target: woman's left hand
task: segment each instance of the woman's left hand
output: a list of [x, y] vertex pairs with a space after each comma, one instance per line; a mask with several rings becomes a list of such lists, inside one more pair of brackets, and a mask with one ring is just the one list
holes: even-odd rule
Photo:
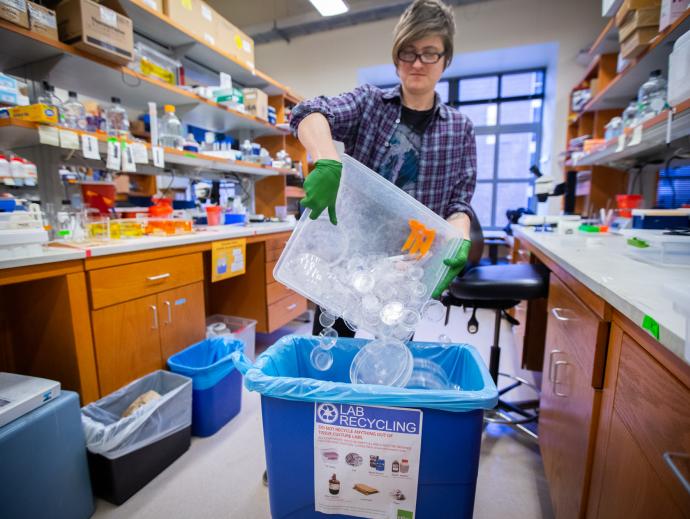
[[453, 257], [444, 259], [443, 263], [450, 268], [442, 280], [437, 285], [432, 294], [432, 298], [438, 299], [442, 294], [450, 285], [453, 280], [462, 272], [467, 262], [471, 246], [470, 240], [465, 239], [456, 253]]

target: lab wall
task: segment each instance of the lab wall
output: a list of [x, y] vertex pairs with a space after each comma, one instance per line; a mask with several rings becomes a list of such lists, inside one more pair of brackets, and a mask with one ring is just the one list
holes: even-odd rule
[[[558, 154], [565, 149], [565, 138], [569, 91], [582, 76], [584, 68], [575, 61], [579, 52], [591, 44], [607, 21], [601, 17], [601, 0], [488, 0], [483, 2], [454, 8], [457, 28], [454, 44], [456, 54], [554, 42], [558, 44], [557, 62], [555, 66], [554, 94], [545, 113], [544, 131], [549, 133], [543, 141], [550, 144], [541, 153], [548, 158], [546, 169], [558, 180], [564, 176], [557, 160]], [[304, 96], [332, 95], [354, 88], [358, 83], [358, 71], [363, 68], [390, 63], [392, 33], [396, 20], [390, 19], [297, 38], [288, 43], [282, 41], [257, 46], [256, 55], [260, 68]], [[512, 68], [510, 63], [505, 63], [505, 69]]]

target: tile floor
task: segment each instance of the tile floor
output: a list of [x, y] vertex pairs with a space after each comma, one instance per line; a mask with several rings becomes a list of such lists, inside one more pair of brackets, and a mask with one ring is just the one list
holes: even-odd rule
[[[265, 464], [260, 411], [260, 400], [257, 394], [243, 391], [242, 413], [215, 435], [204, 439], [193, 439], [190, 450], [147, 486], [118, 508], [98, 499], [95, 518], [160, 519], [194, 518], [199, 519], [233, 518], [242, 519], [263, 519], [270, 518], [267, 489], [262, 485], [261, 478]], [[485, 429], [481, 451], [474, 519], [493, 519], [507, 514], [514, 519], [530, 519], [549, 518], [553, 516], [539, 450], [534, 442], [504, 426], [490, 425]], [[443, 328], [437, 323], [421, 322], [415, 340], [434, 342], [442, 332], [456, 342], [465, 342], [476, 346], [487, 362], [493, 327], [493, 313], [484, 311], [477, 312], [480, 325], [478, 334], [470, 335], [466, 330], [467, 314], [453, 307], [448, 327]], [[519, 370], [519, 353], [514, 347], [509, 324], [504, 320], [502, 324], [501, 345], [502, 349], [501, 370], [519, 374], [531, 379], [531, 373]], [[257, 351], [277, 340], [281, 333], [310, 333], [311, 323], [294, 322], [279, 333], [257, 337]]]

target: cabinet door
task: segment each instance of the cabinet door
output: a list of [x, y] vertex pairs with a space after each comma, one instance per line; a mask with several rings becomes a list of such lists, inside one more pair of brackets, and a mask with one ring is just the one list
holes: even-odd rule
[[202, 340], [205, 335], [205, 316], [203, 282], [198, 282], [186, 286], [166, 291], [158, 294], [157, 299], [160, 327], [160, 353], [164, 362], [172, 355], [189, 346]]
[[600, 393], [592, 387], [592, 376], [594, 359], [599, 333], [599, 319], [553, 274], [550, 283], [547, 330], [542, 389], [540, 400], [539, 442], [555, 514], [558, 519], [583, 517], [589, 482], [589, 474], [593, 451], [593, 432], [599, 407]]
[[157, 305], [156, 296], [146, 297], [96, 310], [92, 312], [93, 329], [100, 389], [100, 395], [104, 396], [130, 382], [163, 366], [160, 352], [159, 331], [160, 322]]

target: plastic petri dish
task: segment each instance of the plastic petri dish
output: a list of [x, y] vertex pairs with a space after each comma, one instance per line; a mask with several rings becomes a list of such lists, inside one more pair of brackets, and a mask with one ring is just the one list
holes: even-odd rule
[[353, 359], [350, 369], [350, 379], [353, 384], [372, 384], [399, 387], [405, 387], [412, 373], [414, 361], [411, 351], [399, 340], [389, 338], [371, 341], [362, 348]]
[[329, 350], [334, 347], [337, 341], [338, 335], [337, 331], [330, 327], [326, 327], [328, 328], [323, 329], [319, 335], [320, 343], [321, 348], [325, 350]]
[[446, 312], [446, 308], [440, 301], [434, 300], [428, 300], [424, 305], [422, 309], [422, 316], [430, 321], [435, 322], [441, 321], [444, 317]]
[[324, 328], [328, 328], [332, 327], [336, 320], [336, 316], [327, 311], [322, 309], [322, 311], [319, 317], [319, 322]]
[[444, 369], [437, 363], [427, 359], [415, 358], [413, 361], [413, 371], [405, 387], [409, 389], [421, 389], [444, 390], [457, 388], [450, 381]]
[[331, 351], [323, 349], [322, 347], [316, 346], [312, 351], [310, 355], [310, 362], [314, 368], [320, 371], [327, 371], [332, 366], [333, 362], [333, 356]]
[[405, 307], [402, 302], [394, 301], [387, 304], [381, 308], [380, 314], [380, 318], [383, 323], [389, 326], [394, 326], [401, 322], [405, 313]]

